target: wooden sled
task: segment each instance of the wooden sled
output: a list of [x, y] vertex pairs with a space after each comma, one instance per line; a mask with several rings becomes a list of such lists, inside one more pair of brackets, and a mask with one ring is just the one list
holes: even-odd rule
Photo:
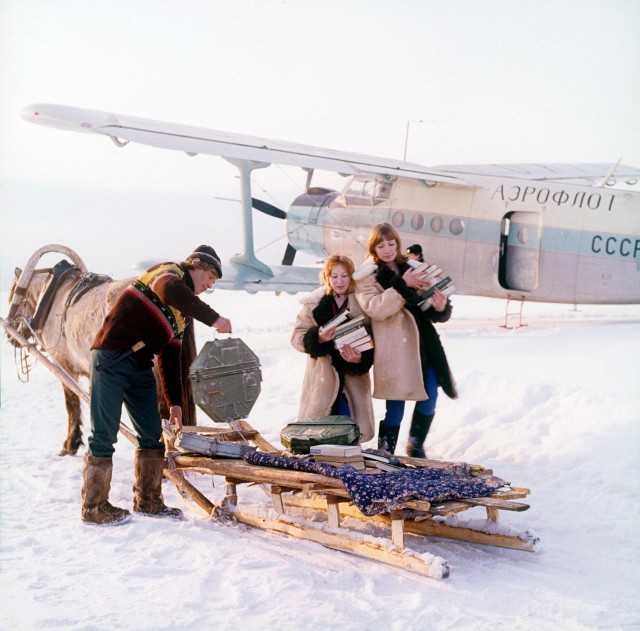
[[[444, 518], [477, 506], [486, 508], [488, 525], [496, 524], [501, 510], [521, 512], [528, 509], [529, 505], [513, 501], [527, 497], [528, 489], [512, 487], [485, 497], [454, 500], [435, 504], [413, 500], [386, 514], [367, 517], [351, 504], [351, 499], [341, 480], [318, 474], [252, 465], [242, 460], [181, 453], [174, 447], [169, 431], [166, 436], [168, 466], [164, 471], [164, 476], [174, 483], [182, 496], [189, 499], [213, 518], [222, 520], [229, 519], [253, 527], [319, 543], [328, 548], [350, 553], [434, 578], [447, 578], [451, 569], [444, 558], [426, 553], [418, 553], [406, 545], [405, 534], [441, 537], [534, 552], [539, 540], [531, 531], [507, 535], [494, 528], [481, 529], [444, 523]], [[202, 427], [183, 427], [183, 433], [192, 432], [224, 441], [235, 441], [253, 445], [261, 451], [279, 454], [278, 450], [245, 420], [231, 420], [228, 428]], [[28, 347], [57, 378], [88, 404], [90, 396], [46, 352], [33, 346], [7, 321], [0, 317], [0, 325], [23, 347]], [[260, 484], [271, 502], [275, 512], [275, 518], [260, 517], [238, 507], [238, 486]], [[225, 477], [225, 497], [216, 505], [186, 479], [185, 472]], [[212, 406], [216, 410], [248, 411], [259, 391], [255, 379], [241, 379], [242, 395]], [[345, 527], [344, 518], [354, 518], [387, 527], [387, 536], [381, 537], [360, 534]], [[445, 467], [448, 462], [397, 457], [402, 462], [416, 466]], [[323, 520], [303, 519], [290, 513], [298, 509], [324, 514]], [[135, 434], [121, 422], [120, 431], [135, 445]], [[472, 474], [491, 473], [479, 465], [470, 465]], [[222, 389], [207, 388], [204, 395], [217, 395]], [[259, 369], [253, 364], [245, 371], [251, 377]], [[226, 347], [232, 347], [238, 343], [233, 340], [222, 340]], [[237, 374], [225, 375], [234, 379]]]
[[[168, 467], [164, 472], [166, 477], [173, 482], [181, 493], [214, 518], [234, 520], [245, 525], [316, 542], [328, 548], [351, 553], [435, 578], [446, 578], [449, 574], [449, 564], [442, 557], [414, 551], [406, 545], [405, 534], [430, 537], [441, 537], [526, 551], [534, 551], [539, 539], [530, 531], [514, 534], [500, 533], [496, 526], [500, 511], [526, 511], [530, 505], [514, 501], [530, 494], [528, 489], [512, 487], [485, 497], [453, 500], [433, 504], [423, 501], [411, 500], [389, 513], [367, 517], [353, 503], [341, 480], [320, 474], [252, 465], [243, 460], [181, 453], [168, 444]], [[279, 450], [266, 440], [245, 420], [229, 422], [229, 428], [195, 427], [184, 429], [223, 440], [237, 440], [253, 444], [261, 451], [279, 454]], [[258, 516], [242, 510], [238, 502], [238, 490], [241, 485], [262, 485], [275, 512], [275, 518]], [[212, 502], [184, 477], [186, 472], [225, 477], [225, 496], [219, 504]], [[487, 515], [487, 528], [482, 530], [462, 525], [447, 524], [442, 519], [477, 506], [484, 507]], [[345, 527], [345, 517], [354, 518], [388, 528], [386, 538], [364, 535]], [[399, 461], [417, 466], [442, 467], [452, 463], [438, 461], [398, 457]], [[295, 509], [305, 509], [325, 517], [320, 520], [294, 515]], [[471, 465], [472, 474], [492, 473], [478, 465]]]

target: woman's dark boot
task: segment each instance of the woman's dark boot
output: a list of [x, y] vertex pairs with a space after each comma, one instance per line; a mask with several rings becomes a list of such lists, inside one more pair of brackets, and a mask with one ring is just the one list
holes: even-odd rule
[[378, 449], [382, 449], [392, 454], [394, 454], [397, 442], [400, 426], [395, 426], [385, 425], [382, 420], [379, 425], [378, 442]]
[[164, 504], [161, 489], [163, 477], [164, 461], [164, 449], [137, 449], [135, 453], [134, 467], [135, 471], [134, 497], [133, 510], [138, 513], [156, 517], [165, 517], [182, 518], [182, 513], [179, 509], [168, 507]]
[[433, 419], [435, 415], [425, 415], [414, 409], [407, 448], [407, 456], [417, 458], [427, 458], [424, 448], [424, 443]]

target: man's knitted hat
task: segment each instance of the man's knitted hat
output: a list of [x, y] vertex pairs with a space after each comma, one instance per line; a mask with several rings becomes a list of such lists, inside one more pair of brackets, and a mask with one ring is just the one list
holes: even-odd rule
[[212, 266], [216, 271], [218, 278], [222, 278], [222, 268], [220, 259], [215, 251], [211, 246], [203, 245], [199, 245], [188, 257], [188, 259], [192, 259], [197, 258], [208, 265]]

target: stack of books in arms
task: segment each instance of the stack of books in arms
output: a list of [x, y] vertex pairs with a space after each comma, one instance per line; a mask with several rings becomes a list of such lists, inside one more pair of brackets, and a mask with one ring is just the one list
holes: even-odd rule
[[335, 347], [339, 349], [347, 343], [355, 350], [362, 352], [374, 348], [374, 342], [364, 325], [364, 316], [361, 315], [357, 317], [347, 321], [337, 327], [334, 340]]
[[424, 280], [428, 280], [432, 285], [419, 294], [421, 299], [419, 306], [423, 311], [432, 306], [432, 299], [433, 293], [437, 290], [447, 296], [455, 292], [456, 288], [449, 276], [444, 276], [443, 270], [436, 265], [412, 260], [408, 260], [407, 263], [416, 270], [422, 272], [422, 276]]
[[334, 342], [335, 348], [340, 349], [344, 344], [349, 344], [351, 347], [360, 352], [374, 348], [374, 342], [364, 325], [364, 316], [362, 315], [350, 319], [350, 314], [348, 309], [347, 309], [319, 328], [321, 332], [336, 327]]
[[341, 467], [347, 465], [351, 466], [358, 470], [362, 470], [366, 468], [360, 446], [356, 445], [352, 446], [336, 445], [325, 444], [323, 445], [314, 445], [310, 447], [310, 453], [316, 462], [321, 462], [335, 466]]

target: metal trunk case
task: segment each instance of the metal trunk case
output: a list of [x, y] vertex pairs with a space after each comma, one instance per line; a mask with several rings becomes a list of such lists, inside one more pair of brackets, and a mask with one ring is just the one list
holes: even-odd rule
[[229, 338], [206, 342], [191, 366], [189, 374], [195, 402], [210, 418], [217, 422], [229, 422], [246, 418], [260, 394], [261, 374], [259, 359], [241, 339]]
[[309, 453], [311, 446], [323, 444], [348, 445], [358, 444], [360, 433], [357, 423], [349, 417], [338, 415], [334, 415], [298, 421], [290, 423], [281, 430], [280, 439], [282, 444], [288, 449], [295, 453]]

